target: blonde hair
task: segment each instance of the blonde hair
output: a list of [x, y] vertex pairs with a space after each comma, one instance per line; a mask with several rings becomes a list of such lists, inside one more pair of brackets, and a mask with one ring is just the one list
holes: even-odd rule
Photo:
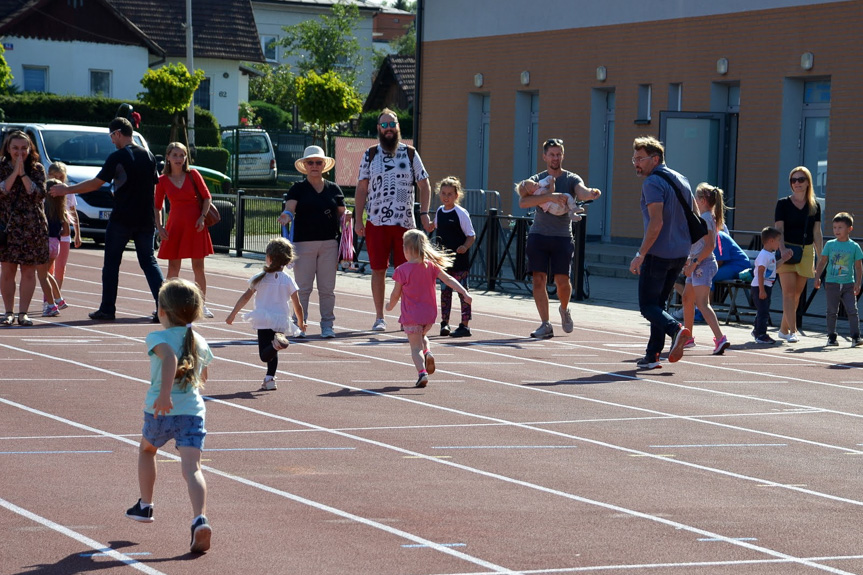
[[187, 173], [190, 172], [189, 157], [188, 148], [180, 142], [172, 142], [167, 145], [165, 156], [165, 164], [162, 171], [164, 175], [172, 175], [172, 165], [168, 158], [172, 151], [176, 149], [181, 149], [185, 154], [185, 158], [182, 170]]
[[[64, 223], [68, 223], [68, 216], [66, 208], [66, 196], [60, 196], [54, 197], [49, 194], [45, 199], [45, 211], [46, 219], [50, 222], [54, 222], [59, 221]], [[44, 183], [48, 192], [54, 185], [63, 183], [60, 179], [50, 178]]]
[[438, 196], [442, 187], [450, 187], [455, 190], [456, 194], [455, 204], [460, 204], [462, 193], [462, 184], [457, 176], [449, 176], [436, 183], [435, 188], [435, 192]]
[[[61, 183], [65, 183], [67, 180], [67, 167], [65, 163], [60, 161], [56, 161], [51, 163], [48, 167], [47, 173], [49, 177], [59, 179]], [[52, 176], [52, 173], [60, 176], [61, 177]]]
[[202, 317], [204, 301], [203, 296], [197, 285], [187, 280], [179, 278], [172, 278], [165, 281], [160, 288], [158, 298], [159, 309], [165, 313], [169, 322], [173, 326], [187, 326], [182, 345], [175, 377], [175, 381], [183, 392], [190, 388], [203, 388], [203, 383], [199, 377], [197, 368], [200, 360], [197, 354], [197, 347], [193, 330], [191, 324]]
[[803, 172], [808, 180], [806, 196], [806, 202], [809, 207], [809, 215], [813, 215], [817, 212], [817, 207], [814, 190], [812, 183], [812, 176], [810, 170], [804, 166], [797, 166], [790, 171], [789, 176], [789, 181], [795, 172]]
[[434, 263], [439, 267], [443, 269], [449, 268], [452, 264], [455, 258], [454, 254], [447, 250], [439, 250], [430, 242], [427, 235], [423, 232], [417, 229], [413, 229], [405, 232], [403, 238], [403, 244], [406, 249], [420, 256], [424, 263], [429, 260]]
[[264, 266], [263, 270], [251, 279], [250, 286], [254, 289], [264, 276], [269, 273], [273, 273], [279, 271], [292, 262], [294, 258], [294, 250], [292, 244], [286, 239], [282, 237], [271, 239], [266, 248], [266, 256], [269, 257], [270, 263]]
[[724, 194], [723, 190], [705, 182], [702, 182], [697, 186], [695, 195], [696, 199], [700, 198], [703, 199], [710, 209], [716, 223], [716, 228], [717, 232], [723, 228], [725, 221], [725, 214], [726, 208], [724, 200]]

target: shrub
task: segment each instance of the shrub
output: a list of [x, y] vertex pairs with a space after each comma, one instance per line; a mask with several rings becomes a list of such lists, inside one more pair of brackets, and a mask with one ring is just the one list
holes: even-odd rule
[[266, 130], [271, 131], [290, 129], [292, 117], [289, 113], [277, 106], [260, 100], [256, 100], [248, 103], [254, 108], [256, 115], [261, 119], [261, 127]]
[[216, 170], [223, 173], [227, 173], [227, 168], [230, 155], [227, 149], [216, 147], [205, 147], [197, 146], [196, 151], [196, 156], [195, 165], [205, 167]]

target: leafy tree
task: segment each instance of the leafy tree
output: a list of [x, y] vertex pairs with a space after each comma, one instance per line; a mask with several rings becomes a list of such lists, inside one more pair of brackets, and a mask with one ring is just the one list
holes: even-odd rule
[[309, 71], [305, 76], [297, 78], [296, 82], [297, 90], [297, 105], [300, 113], [304, 120], [311, 123], [315, 132], [315, 139], [325, 143], [327, 129], [332, 125], [347, 121], [362, 110], [362, 102], [355, 88], [343, 80], [333, 71], [328, 71], [320, 75], [313, 71]]
[[417, 0], [393, 0], [389, 5], [394, 8], [400, 10], [416, 14], [417, 8]]
[[360, 19], [358, 6], [345, 0], [338, 0], [332, 7], [332, 15], [322, 15], [317, 19], [310, 19], [292, 26], [282, 27], [286, 35], [278, 43], [285, 48], [285, 55], [300, 57], [297, 66], [301, 76], [313, 71], [319, 75], [334, 71], [347, 83], [353, 86], [357, 84], [358, 71], [363, 61], [362, 49], [355, 35], [355, 30]]
[[147, 91], [138, 94], [139, 99], [146, 104], [173, 115], [170, 137], [172, 141], [177, 141], [178, 128], [182, 126], [186, 143], [188, 143], [188, 136], [185, 123], [185, 116], [180, 114], [191, 104], [194, 93], [205, 76], [204, 70], [197, 69], [194, 74], [190, 74], [187, 68], [181, 63], [165, 65], [157, 69], [149, 69], [142, 78], [141, 83]]
[[4, 56], [5, 50], [1, 44], [0, 46], [0, 94], [9, 94], [13, 78], [12, 72], [10, 67], [6, 61]]
[[255, 64], [251, 66], [265, 75], [261, 77], [254, 77], [249, 80], [249, 100], [258, 100], [268, 102], [286, 111], [292, 109], [296, 99], [295, 76], [289, 65], [283, 64], [274, 67], [268, 64]]

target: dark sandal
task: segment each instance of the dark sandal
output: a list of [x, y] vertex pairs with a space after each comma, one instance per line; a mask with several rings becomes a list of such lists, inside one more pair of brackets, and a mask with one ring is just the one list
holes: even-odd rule
[[14, 323], [14, 313], [10, 312], [6, 312], [2, 320], [0, 320], [0, 325], [8, 327], [8, 326], [12, 326]]
[[26, 312], [22, 312], [18, 314], [18, 325], [26, 327], [33, 326], [33, 322], [29, 318]]

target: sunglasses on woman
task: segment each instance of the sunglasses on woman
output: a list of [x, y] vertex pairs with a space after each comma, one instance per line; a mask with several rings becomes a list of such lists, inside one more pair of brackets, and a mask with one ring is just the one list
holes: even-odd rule
[[324, 164], [323, 160], [306, 160], [304, 163], [309, 166], [320, 166]]
[[797, 183], [805, 183], [809, 180], [805, 177], [792, 177], [791, 176], [790, 181], [792, 184]]

